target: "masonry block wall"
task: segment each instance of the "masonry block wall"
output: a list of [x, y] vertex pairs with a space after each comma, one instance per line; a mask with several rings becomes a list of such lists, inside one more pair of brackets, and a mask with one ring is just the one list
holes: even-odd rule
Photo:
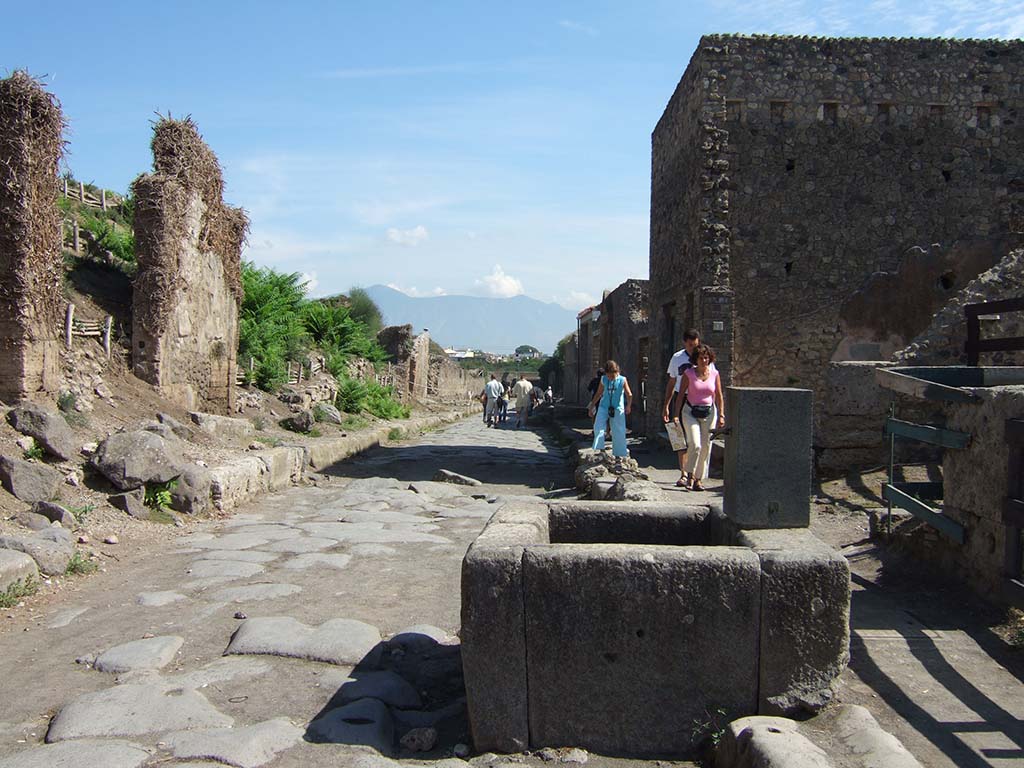
[[60, 382], [60, 326], [62, 311], [61, 282], [63, 267], [61, 252], [61, 223], [56, 203], [58, 192], [58, 166], [62, 151], [63, 118], [58, 102], [24, 71], [0, 81], [0, 399], [10, 404], [36, 392], [55, 392]]
[[1024, 46], [1020, 41], [839, 39], [776, 37], [704, 36], [652, 136], [651, 273], [654, 347], [664, 358], [679, 341], [680, 329], [694, 324], [719, 352], [726, 380], [738, 385], [801, 386], [823, 393], [829, 360], [885, 359], [923, 331], [944, 302], [1019, 243], [1024, 207], [1023, 136], [1020, 124]]
[[430, 335], [425, 331], [418, 336], [414, 335], [412, 326], [407, 324], [400, 326], [389, 326], [378, 332], [378, 341], [393, 360], [395, 367], [395, 381], [394, 388], [396, 396], [404, 403], [427, 398], [430, 375]]
[[[634, 430], [643, 430], [644, 411], [642, 405], [641, 391], [647, 371], [645, 360], [648, 356], [648, 344], [649, 280], [629, 279], [605, 295], [601, 304], [600, 327], [600, 360], [615, 359], [630, 384], [634, 397], [632, 412], [627, 425]], [[662, 379], [656, 376], [656, 383], [661, 385]]]
[[233, 413], [238, 339], [239, 304], [241, 299], [240, 253], [248, 223], [243, 211], [225, 206], [221, 198], [223, 182], [217, 161], [191, 121], [164, 120], [156, 124], [153, 141], [154, 172], [140, 176], [132, 185], [136, 201], [135, 228], [138, 271], [133, 288], [133, 321], [132, 356], [135, 375], [159, 388], [161, 394], [186, 408]]
[[429, 396], [445, 400], [465, 402], [469, 397], [475, 397], [483, 389], [485, 381], [482, 376], [473, 374], [445, 357], [435, 356], [429, 358], [429, 374], [427, 392]]

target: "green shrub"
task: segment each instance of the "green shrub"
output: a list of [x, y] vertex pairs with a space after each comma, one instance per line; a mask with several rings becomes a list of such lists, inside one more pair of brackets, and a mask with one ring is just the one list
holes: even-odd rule
[[144, 504], [154, 510], [161, 510], [170, 507], [172, 499], [172, 491], [178, 482], [175, 478], [165, 483], [148, 483], [145, 488]]
[[66, 568], [65, 575], [86, 575], [95, 572], [99, 567], [97, 563], [84, 556], [80, 551], [76, 550], [69, 562]]
[[42, 460], [44, 453], [42, 446], [37, 443], [33, 443], [32, 447], [24, 451], [23, 454], [24, 459], [29, 460], [35, 459], [36, 460]]
[[397, 427], [390, 429], [387, 438], [388, 440], [394, 442], [401, 440], [404, 436], [404, 431], [400, 428]]
[[363, 288], [356, 287], [349, 290], [349, 304], [352, 317], [365, 326], [375, 339], [377, 333], [383, 328], [383, 318], [379, 308]]
[[410, 417], [410, 409], [396, 400], [391, 387], [383, 387], [371, 381], [367, 386], [367, 392], [365, 409], [370, 413], [382, 419], [404, 419]]
[[23, 580], [19, 580], [10, 585], [6, 590], [0, 592], [0, 608], [10, 608], [16, 605], [23, 598], [35, 594], [38, 590], [39, 584], [35, 578], [30, 576]]
[[343, 419], [341, 425], [342, 429], [350, 430], [354, 431], [362, 429], [368, 426], [369, 424], [368, 420], [361, 416], [357, 415], [346, 415]]
[[300, 359], [308, 348], [309, 338], [300, 315], [304, 300], [305, 285], [298, 273], [283, 274], [269, 268], [258, 268], [246, 261], [242, 269], [244, 297], [240, 310], [239, 333], [239, 358], [245, 360], [252, 356], [256, 362], [252, 376], [253, 382], [262, 390], [273, 391], [287, 380], [287, 362]]
[[335, 402], [336, 407], [343, 412], [359, 414], [365, 409], [368, 391], [366, 384], [359, 380], [345, 377], [339, 380], [339, 387]]

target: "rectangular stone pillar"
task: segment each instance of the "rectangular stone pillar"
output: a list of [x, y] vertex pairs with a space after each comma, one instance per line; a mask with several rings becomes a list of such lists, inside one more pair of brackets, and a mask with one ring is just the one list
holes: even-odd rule
[[793, 528], [809, 526], [812, 449], [812, 391], [803, 389], [777, 388], [727, 387], [726, 392], [726, 417], [730, 431], [726, 439], [724, 486], [724, 512], [740, 528]]

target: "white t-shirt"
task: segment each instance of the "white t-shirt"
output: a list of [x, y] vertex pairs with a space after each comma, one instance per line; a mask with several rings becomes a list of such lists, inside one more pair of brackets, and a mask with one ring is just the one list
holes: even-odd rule
[[494, 380], [490, 380], [486, 386], [486, 392], [489, 398], [496, 399], [502, 396], [504, 392], [504, 388], [500, 381]]
[[[668, 366], [666, 373], [674, 378], [674, 392], [678, 393], [681, 388], [682, 376], [679, 375], [679, 368], [685, 364], [690, 364], [690, 358], [689, 353], [684, 348], [674, 353]], [[714, 363], [711, 363], [709, 367], [715, 369]]]

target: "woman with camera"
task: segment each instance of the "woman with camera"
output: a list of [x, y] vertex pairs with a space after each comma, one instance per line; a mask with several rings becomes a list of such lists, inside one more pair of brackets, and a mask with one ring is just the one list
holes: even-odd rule
[[613, 360], [609, 360], [606, 364], [597, 389], [588, 407], [588, 414], [594, 418], [594, 438], [592, 446], [594, 450], [603, 450], [605, 445], [606, 432], [609, 422], [612, 436], [613, 456], [620, 458], [627, 457], [625, 417], [631, 412], [632, 394], [628, 382], [621, 374], [618, 364]]
[[[711, 364], [715, 361], [715, 352], [706, 344], [699, 344], [690, 355], [692, 366], [684, 371], [680, 389], [680, 397], [676, 398], [675, 419], [681, 416], [690, 449], [687, 454], [687, 470], [691, 479], [689, 488], [696, 491], [705, 490], [698, 472], [702, 473], [707, 464], [706, 459], [710, 453], [713, 429], [722, 429], [725, 423], [724, 404], [721, 381], [716, 367]], [[693, 449], [699, 445], [699, 451]]]

